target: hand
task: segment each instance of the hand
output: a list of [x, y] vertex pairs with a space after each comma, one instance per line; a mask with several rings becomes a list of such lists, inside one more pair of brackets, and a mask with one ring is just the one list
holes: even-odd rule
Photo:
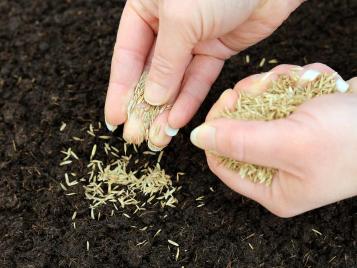
[[[111, 73], [105, 108], [105, 116], [108, 127], [111, 131], [127, 120], [126, 114], [128, 101], [139, 78], [144, 68], [149, 69], [148, 79], [145, 94], [146, 101], [153, 105], [167, 104], [172, 105], [171, 111], [163, 112], [155, 121], [149, 134], [150, 141], [158, 147], [165, 147], [181, 127], [185, 126], [198, 109], [221, 70], [226, 59], [270, 35], [304, 0], [199, 0], [195, 1], [183, 0], [179, 1], [167, 0], [128, 0], [122, 15], [113, 55]], [[134, 140], [129, 136], [136, 135], [124, 127], [123, 137], [129, 140]]]
[[[290, 65], [281, 65], [273, 69], [268, 73], [253, 75], [242, 80], [235, 85], [234, 89], [225, 91], [211, 109], [204, 124], [194, 130], [191, 134], [191, 141], [200, 148], [205, 149], [209, 167], [224, 183], [234, 190], [258, 202], [275, 214], [282, 217], [290, 217], [352, 196], [357, 195], [357, 83], [357, 78], [350, 80], [348, 85], [337, 75], [337, 86], [343, 90], [349, 86], [353, 93], [344, 94], [338, 93], [317, 97], [303, 104], [292, 115], [285, 119], [264, 122], [260, 121], [241, 121], [229, 119], [216, 119], [224, 109], [232, 109], [237, 101], [239, 91], [246, 91], [256, 93], [265, 89], [270, 82], [280, 74], [289, 74], [292, 68], [299, 71], [301, 82], [315, 79], [317, 72], [332, 73], [333, 69], [321, 64], [312, 64], [302, 68]], [[219, 164], [218, 159], [207, 151], [213, 151], [220, 155], [226, 156], [239, 161], [275, 168], [279, 171], [274, 178], [271, 186], [260, 184], [255, 184]]]

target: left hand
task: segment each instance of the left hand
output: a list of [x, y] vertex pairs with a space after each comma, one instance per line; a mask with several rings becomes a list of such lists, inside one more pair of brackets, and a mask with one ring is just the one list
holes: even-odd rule
[[[217, 119], [225, 109], [233, 109], [238, 97], [237, 92], [243, 90], [256, 94], [266, 89], [267, 85], [280, 74], [289, 74], [292, 68], [299, 69], [300, 81], [304, 83], [309, 80], [314, 80], [319, 73], [331, 73], [335, 71], [323, 64], [313, 64], [302, 67], [287, 65], [280, 65], [267, 73], [250, 76], [238, 82], [233, 90], [226, 90], [210, 111], [204, 124], [195, 129], [191, 134], [191, 140], [198, 147], [205, 150], [209, 167], [224, 183], [234, 190], [258, 202], [276, 215], [283, 217], [289, 217], [350, 197], [357, 195], [357, 82], [357, 78], [350, 80], [349, 85], [337, 75], [337, 87], [342, 91], [349, 87], [354, 93], [343, 94], [339, 93], [317, 97], [301, 105], [295, 112], [285, 119], [269, 121], [241, 121], [230, 119]], [[271, 186], [267, 186], [263, 184], [255, 184], [248, 180], [240, 177], [237, 173], [228, 169], [220, 164], [217, 158], [207, 151], [212, 151], [216, 153], [239, 161], [278, 169], [278, 173], [273, 179]]]

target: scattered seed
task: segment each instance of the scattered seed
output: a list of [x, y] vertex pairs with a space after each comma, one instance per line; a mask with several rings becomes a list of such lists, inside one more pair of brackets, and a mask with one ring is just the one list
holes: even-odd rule
[[75, 220], [77, 214], [77, 210], [76, 212], [75, 210], [72, 216], [72, 221]]
[[83, 141], [85, 140], [78, 137], [74, 136], [71, 138], [75, 141]]
[[60, 184], [61, 188], [65, 191], [67, 191], [67, 189], [61, 182]]
[[161, 230], [160, 228], [155, 234], [153, 237], [156, 237], [158, 235], [160, 235], [158, 234], [162, 231]]
[[259, 66], [260, 68], [263, 67], [266, 61], [266, 59], [264, 58], [260, 61]]
[[202, 203], [198, 205], [197, 204], [197, 208], [198, 208], [202, 207], [206, 204]]
[[278, 62], [278, 60], [276, 59], [272, 59], [267, 62], [270, 64], [277, 64]]
[[215, 192], [213, 188], [214, 187], [209, 187], [209, 189], [211, 192]]
[[76, 229], [76, 222], [73, 222], [73, 228]]
[[143, 240], [145, 241], [140, 242], [137, 244], [135, 245], [138, 246], [139, 246], [146, 243], [147, 241], [148, 240]]
[[94, 144], [92, 149], [90, 159], [93, 159], [94, 155], [95, 156], [97, 148], [97, 146], [98, 145]]
[[254, 248], [251, 243], [248, 243], [249, 247], [253, 250], [254, 250]]
[[60, 166], [68, 165], [72, 163], [72, 160], [67, 160], [62, 162], [61, 161]]
[[176, 256], [175, 255], [175, 260], [178, 261], [180, 251], [179, 247], [177, 247]]
[[144, 151], [143, 154], [146, 155], [156, 155], [156, 153], [151, 151]]
[[88, 240], [86, 243], [87, 252], [88, 250], [89, 252], [90, 245]]
[[168, 243], [174, 246], [179, 247], [179, 244], [174, 241], [170, 240], [168, 240]]
[[65, 195], [70, 196], [75, 195], [77, 194], [73, 192], [72, 193], [68, 193]]
[[66, 123], [62, 122], [61, 126], [60, 127], [60, 132], [62, 132], [66, 127]]
[[12, 142], [13, 148], [15, 152], [17, 151], [16, 144], [14, 140], [12, 140]]
[[94, 219], [95, 219], [94, 213], [94, 209], [92, 207], [91, 212], [91, 218]]
[[338, 256], [335, 256], [331, 258], [328, 262], [329, 263], [330, 263]]
[[111, 139], [111, 136], [99, 136], [99, 139], [107, 140]]
[[131, 218], [128, 214], [124, 213], [123, 212], [123, 216], [128, 217], [126, 218]]
[[322, 233], [315, 229], [311, 229], [313, 232], [321, 236], [322, 236]]

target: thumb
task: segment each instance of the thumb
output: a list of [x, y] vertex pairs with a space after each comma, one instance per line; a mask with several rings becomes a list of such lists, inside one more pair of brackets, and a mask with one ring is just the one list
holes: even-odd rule
[[270, 167], [279, 168], [285, 167], [291, 155], [291, 144], [296, 143], [295, 136], [297, 132], [296, 123], [287, 119], [276, 120], [272, 121], [239, 121], [231, 119], [217, 119], [204, 124], [194, 129], [191, 133], [191, 140], [194, 145], [202, 149], [243, 162]]
[[183, 11], [177, 10], [173, 10], [176, 12], [166, 11], [168, 8], [162, 10], [164, 11], [160, 11], [160, 24], [153, 57], [151, 64], [145, 91], [145, 100], [152, 105], [160, 105], [165, 104], [171, 99], [177, 95], [185, 71], [192, 58], [192, 50], [197, 40], [189, 40], [188, 28], [189, 26], [187, 22], [184, 22], [184, 16], [186, 16]]

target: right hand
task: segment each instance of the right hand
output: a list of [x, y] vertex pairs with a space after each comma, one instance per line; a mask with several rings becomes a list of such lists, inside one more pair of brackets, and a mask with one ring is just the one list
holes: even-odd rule
[[[167, 104], [172, 105], [171, 111], [165, 111], [157, 118], [151, 128], [159, 131], [149, 131], [150, 142], [158, 147], [163, 147], [167, 145], [178, 129], [186, 125], [198, 109], [221, 70], [226, 59], [263, 39], [271, 34], [304, 0], [198, 0], [194, 1], [184, 0], [179, 1], [169, 0], [129, 0], [126, 4], [120, 23], [112, 61], [111, 73], [105, 108], [106, 121], [109, 128], [113, 129], [127, 120], [127, 105], [136, 84], [145, 66], [149, 68], [147, 86], [145, 92], [145, 98], [147, 102], [153, 105]], [[134, 140], [129, 136], [136, 135], [124, 129], [123, 137], [127, 140]]]

